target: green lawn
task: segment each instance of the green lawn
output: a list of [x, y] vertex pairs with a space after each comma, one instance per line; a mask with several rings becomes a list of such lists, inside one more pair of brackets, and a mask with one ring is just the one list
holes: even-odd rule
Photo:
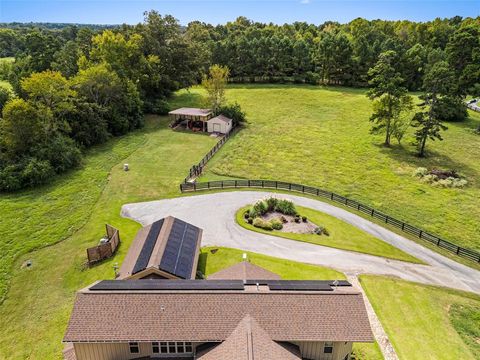
[[[255, 264], [280, 275], [283, 279], [296, 280], [346, 279], [344, 274], [324, 267], [290, 261], [249, 252], [247, 252], [249, 261]], [[200, 256], [198, 268], [203, 273], [208, 275], [242, 261], [242, 255], [245, 251], [227, 248], [212, 247], [202, 248]], [[354, 354], [353, 358], [359, 360], [381, 360], [383, 357], [376, 343], [370, 344], [355, 343], [354, 346]]]
[[343, 273], [324, 267], [296, 262], [272, 257], [230, 248], [214, 247], [206, 247], [202, 249], [199, 260], [198, 268], [203, 274], [208, 275], [233, 265], [242, 261], [242, 257], [243, 253], [247, 253], [250, 262], [273, 272], [279, 275], [286, 280], [324, 280], [347, 279]]
[[304, 216], [317, 225], [325, 227], [329, 232], [330, 236], [311, 234], [304, 234], [288, 233], [280, 231], [270, 231], [261, 229], [247, 223], [244, 219], [244, 213], [251, 206], [247, 206], [236, 212], [236, 220], [239, 225], [249, 230], [290, 239], [321, 245], [369, 254], [399, 260], [417, 263], [424, 263], [414, 257], [379, 239], [345, 222], [327, 214], [311, 209], [299, 206], [296, 206], [297, 211]]
[[[480, 196], [480, 161], [480, 137], [471, 131], [480, 124], [480, 114], [470, 112], [470, 120], [463, 123], [448, 123], [449, 130], [444, 133], [444, 141], [428, 142], [429, 158], [423, 159], [415, 156], [415, 149], [411, 144], [412, 130], [407, 135], [403, 146], [394, 145], [390, 148], [381, 147], [382, 137], [369, 135], [371, 106], [363, 90], [336, 87], [328, 88], [309, 86], [265, 85], [236, 85], [229, 88], [225, 94], [230, 101], [238, 101], [247, 113], [250, 124], [227, 143], [208, 165], [203, 180], [226, 178], [276, 179], [320, 187], [361, 201], [393, 216], [440, 235], [460, 245], [479, 250], [480, 210], [478, 203]], [[467, 177], [470, 185], [464, 189], [440, 189], [421, 183], [411, 174], [419, 166], [455, 169]], [[178, 98], [191, 105], [195, 105], [202, 95], [202, 89], [195, 88], [187, 92], [179, 92]]]
[[[464, 316], [454, 317], [459, 324], [453, 326], [449, 318], [449, 312], [458, 306], [476, 309], [478, 320], [478, 310], [480, 306], [480, 296], [469, 293], [422, 285], [391, 278], [376, 276], [361, 276], [360, 281], [395, 349], [401, 359], [430, 359], [435, 360], [440, 359], [465, 360], [478, 358], [478, 345], [471, 344], [461, 339], [476, 326], [478, 335], [478, 324], [472, 324], [472, 319]], [[456, 327], [464, 329], [464, 334], [459, 334]], [[471, 336], [472, 341], [478, 341], [478, 337]]]
[[[11, 279], [10, 286], [6, 299], [0, 307], [0, 329], [9, 329], [0, 333], [0, 359], [61, 359], [61, 341], [72, 306], [75, 292], [98, 279], [113, 278], [113, 263], [122, 261], [134, 236], [140, 225], [119, 215], [121, 206], [125, 203], [165, 198], [179, 195], [178, 185], [191, 165], [199, 160], [217, 141], [207, 136], [174, 132], [166, 126], [168, 120], [150, 117], [146, 129], [110, 142], [106, 145], [95, 149], [86, 158], [84, 167], [59, 178], [55, 183], [46, 187], [12, 195], [1, 195], [0, 208], [2, 212], [0, 247], [2, 253], [1, 262], [1, 283], [5, 291], [6, 280]], [[107, 222], [119, 228], [122, 242], [115, 257], [90, 269], [85, 268], [86, 248], [96, 244], [104, 232], [104, 226]], [[28, 250], [57, 242], [66, 239], [58, 244], [25, 254]], [[33, 263], [32, 268], [21, 268], [21, 263], [30, 258]], [[130, 172], [124, 172], [121, 165], [126, 162], [130, 164]]]

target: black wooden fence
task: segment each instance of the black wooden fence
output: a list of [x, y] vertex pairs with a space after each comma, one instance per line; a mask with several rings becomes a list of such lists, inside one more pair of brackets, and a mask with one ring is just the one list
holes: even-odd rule
[[183, 183], [187, 184], [190, 179], [200, 176], [203, 171], [203, 169], [206, 164], [215, 154], [228, 140], [236, 130], [234, 127], [230, 132], [224, 135], [221, 140], [219, 140], [216, 144], [201, 160], [198, 164], [192, 166], [189, 170], [189, 175], [184, 179]]
[[[463, 248], [441, 238], [409, 224], [385, 214], [375, 209], [358, 202], [332, 192], [313, 187], [285, 182], [268, 180], [224, 180], [222, 181], [217, 181], [193, 183], [184, 183], [180, 184], [180, 188], [181, 192], [186, 192], [213, 189], [244, 188], [259, 188], [278, 189], [299, 192], [315, 196], [323, 197], [346, 206], [357, 210], [400, 229], [405, 232], [430, 242], [459, 256], [478, 262], [480, 262], [480, 253], [469, 249]], [[217, 148], [209, 158], [219, 149]]]

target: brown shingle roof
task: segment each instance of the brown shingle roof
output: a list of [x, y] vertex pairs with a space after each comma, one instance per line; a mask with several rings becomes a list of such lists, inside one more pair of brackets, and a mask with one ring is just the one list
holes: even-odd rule
[[296, 360], [301, 359], [300, 353], [298, 347], [293, 346], [285, 347], [273, 341], [270, 337], [259, 325], [255, 320], [247, 314], [231, 334], [224, 342], [212, 349], [198, 356], [197, 360], [275, 360], [279, 359], [284, 360]]
[[89, 291], [78, 293], [64, 340], [68, 342], [93, 341], [200, 341], [222, 341], [226, 339], [245, 316], [250, 313], [274, 341], [348, 341], [371, 342], [373, 338], [362, 296], [359, 292], [338, 290], [327, 292], [260, 292], [232, 291], [228, 292], [216, 291], [205, 292], [179, 291], [146, 291], [129, 292], [101, 291], [97, 292]]
[[217, 279], [218, 280], [222, 279], [231, 280], [245, 280], [249, 279], [254, 280], [278, 280], [282, 278], [278, 275], [263, 268], [253, 264], [247, 261], [243, 261], [208, 276], [209, 280]]

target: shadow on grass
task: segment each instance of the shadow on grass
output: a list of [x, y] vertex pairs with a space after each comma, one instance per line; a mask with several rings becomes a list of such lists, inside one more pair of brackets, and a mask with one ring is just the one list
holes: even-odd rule
[[450, 157], [433, 150], [427, 149], [425, 157], [419, 157], [416, 151], [413, 151], [401, 145], [392, 145], [388, 148], [382, 144], [374, 144], [382, 154], [392, 158], [394, 161], [406, 163], [414, 167], [424, 167], [429, 169], [436, 168], [450, 170], [456, 170], [461, 174], [475, 178], [479, 175], [477, 171], [463, 162], [454, 161]]
[[208, 257], [208, 252], [201, 252], [199, 256], [199, 258], [197, 268], [197, 273], [200, 272], [201, 272], [202, 275], [205, 276], [206, 268]]

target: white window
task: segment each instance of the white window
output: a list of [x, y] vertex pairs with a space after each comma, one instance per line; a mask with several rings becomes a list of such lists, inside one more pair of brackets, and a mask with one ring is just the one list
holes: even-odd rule
[[160, 347], [159, 342], [152, 342], [152, 352], [153, 354], [157, 354], [160, 353]]
[[333, 342], [325, 342], [324, 345], [324, 353], [333, 353]]
[[138, 354], [139, 352], [139, 346], [138, 342], [129, 342], [129, 349], [131, 354]]
[[164, 354], [177, 354], [192, 353], [193, 351], [192, 343], [188, 342], [159, 342], [161, 343], [156, 343], [159, 350], [159, 353]]

